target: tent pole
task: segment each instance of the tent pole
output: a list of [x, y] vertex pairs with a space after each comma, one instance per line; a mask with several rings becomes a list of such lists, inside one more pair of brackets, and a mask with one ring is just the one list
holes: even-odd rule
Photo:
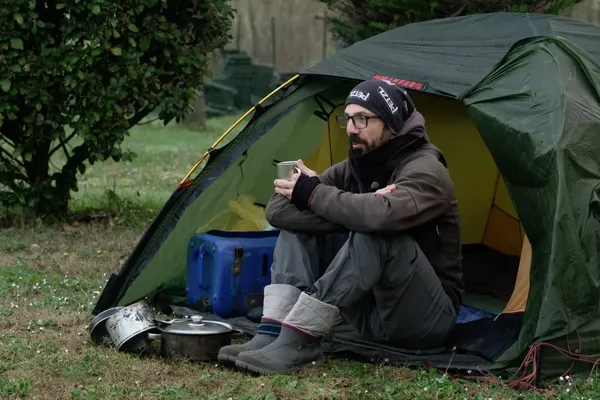
[[[254, 106], [250, 109], [243, 115], [224, 133], [217, 139], [201, 157], [194, 165], [184, 178], [181, 180], [180, 185], [186, 182], [196, 169], [209, 154], [211, 150], [215, 148], [234, 128], [251, 113], [257, 108]], [[271, 97], [277, 92], [291, 83], [301, 75], [297, 74], [294, 76], [267, 95], [256, 104], [260, 105]]]

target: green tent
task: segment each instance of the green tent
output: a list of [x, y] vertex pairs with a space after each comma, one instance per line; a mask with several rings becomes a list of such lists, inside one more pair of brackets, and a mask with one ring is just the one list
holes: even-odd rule
[[224, 136], [208, 150], [175, 190], [118, 274], [111, 277], [96, 306], [95, 313], [117, 304], [124, 305], [171, 288], [185, 278], [186, 252], [189, 239], [201, 226], [224, 228], [229, 202], [245, 196], [263, 207], [271, 195], [276, 161], [301, 159], [318, 172], [347, 157], [348, 143], [345, 133], [336, 126], [334, 116], [342, 111], [346, 95], [358, 81], [374, 78], [390, 80], [406, 87], [425, 118], [430, 139], [444, 152], [455, 184], [463, 226], [465, 281], [467, 289], [464, 303], [497, 315], [487, 330], [504, 317], [520, 317], [516, 336], [492, 358], [491, 369], [515, 372], [525, 359], [537, 365], [536, 377], [544, 379], [590, 370], [595, 359], [585, 356], [600, 353], [600, 64], [600, 28], [559, 16], [500, 12], [409, 24], [355, 44], [294, 77], [253, 107]]

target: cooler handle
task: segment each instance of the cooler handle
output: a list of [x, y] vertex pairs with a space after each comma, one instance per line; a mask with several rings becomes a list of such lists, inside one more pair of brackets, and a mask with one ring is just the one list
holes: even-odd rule
[[204, 244], [201, 244], [196, 253], [198, 261], [199, 268], [198, 269], [198, 273], [199, 277], [198, 281], [199, 283], [199, 287], [204, 290], [208, 290], [210, 286], [211, 285], [207, 285], [203, 284], [204, 272], [204, 259], [205, 253]]

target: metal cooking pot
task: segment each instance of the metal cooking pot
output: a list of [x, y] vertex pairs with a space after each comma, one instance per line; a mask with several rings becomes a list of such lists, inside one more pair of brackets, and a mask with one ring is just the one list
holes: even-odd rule
[[96, 315], [90, 322], [87, 329], [93, 342], [99, 344], [103, 342], [109, 335], [107, 331], [105, 323], [111, 316], [120, 310], [124, 308], [119, 306], [107, 309]]
[[239, 331], [233, 329], [232, 326], [224, 322], [204, 320], [202, 316], [194, 315], [190, 320], [177, 322], [158, 328], [162, 333], [146, 333], [149, 339], [161, 339], [161, 354], [166, 357], [171, 358], [183, 358], [195, 361], [213, 361], [217, 359], [217, 355], [221, 347], [231, 344], [231, 335]]
[[118, 311], [108, 318], [106, 322], [106, 328], [109, 334], [118, 350], [129, 351], [138, 351], [143, 349], [149, 344], [145, 333], [158, 327], [153, 318], [150, 307], [144, 302], [140, 301], [124, 308]]

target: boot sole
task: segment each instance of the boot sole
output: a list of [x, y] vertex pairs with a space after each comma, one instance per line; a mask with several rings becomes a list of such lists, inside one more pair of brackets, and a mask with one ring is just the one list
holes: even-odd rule
[[224, 355], [218, 355], [217, 360], [219, 363], [231, 366], [235, 366], [237, 361], [237, 357], [236, 356]]
[[235, 362], [235, 366], [242, 372], [249, 372], [254, 374], [263, 375], [282, 374], [296, 372], [312, 367], [322, 365], [326, 362], [323, 358], [309, 363], [293, 367], [283, 372], [265, 369], [253, 365], [239, 360]]

